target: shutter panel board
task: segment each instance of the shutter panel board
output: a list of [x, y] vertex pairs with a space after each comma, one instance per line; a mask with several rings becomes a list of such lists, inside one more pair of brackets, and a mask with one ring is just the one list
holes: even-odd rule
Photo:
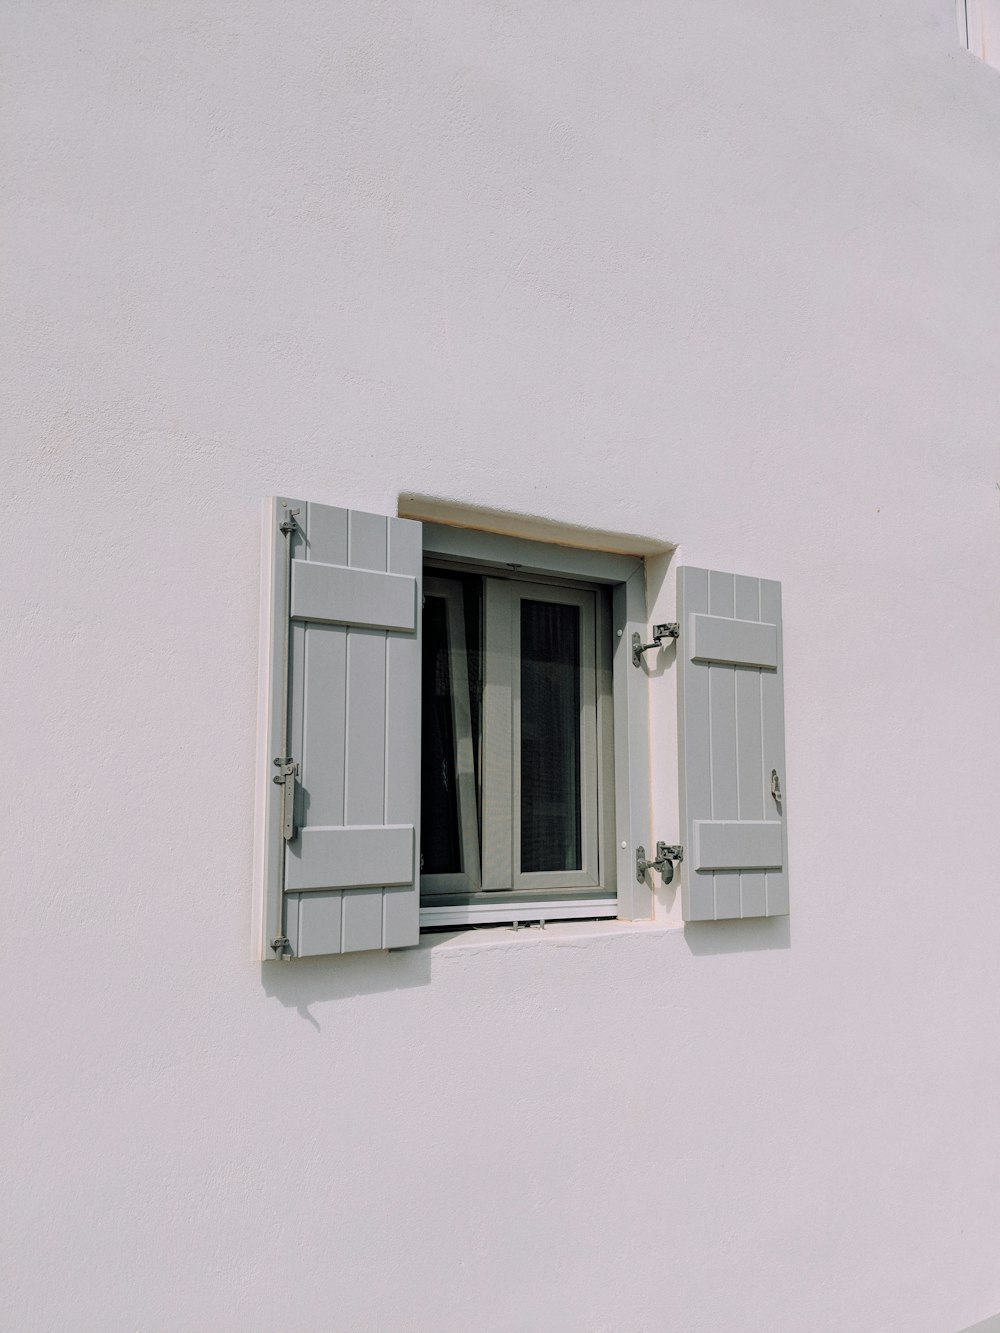
[[721, 821], [695, 821], [692, 857], [694, 870], [714, 870], [781, 869], [782, 863], [781, 829], [779, 824], [765, 821]]
[[[347, 747], [345, 770], [345, 823], [349, 825], [384, 823], [386, 748], [386, 635], [380, 630], [365, 628], [348, 628]], [[381, 888], [361, 888], [346, 894], [343, 904], [343, 951], [355, 951], [381, 948]], [[349, 558], [351, 565], [384, 572], [387, 564], [387, 520], [380, 516], [353, 512], [349, 524]]]
[[[284, 613], [289, 619], [288, 751], [298, 764], [295, 836], [284, 845], [284, 927], [293, 957], [412, 945], [419, 939], [419, 891], [416, 850], [419, 838], [420, 627], [417, 610], [422, 568], [420, 523], [315, 504], [286, 501], [298, 513]], [[276, 500], [275, 542], [286, 541], [277, 529], [282, 510]], [[278, 642], [280, 624], [271, 636]]]
[[398, 886], [412, 883], [414, 833], [413, 825], [392, 826], [380, 824], [375, 826], [321, 827], [310, 826], [302, 829], [289, 847], [289, 858], [286, 868], [286, 892], [333, 888]]
[[416, 621], [416, 578], [298, 560], [293, 563], [291, 586], [291, 618], [389, 629], [414, 630]]
[[[688, 617], [688, 632], [691, 638], [691, 656], [696, 660], [775, 669], [777, 665], [777, 635], [775, 626], [755, 623], [740, 619], [693, 614]], [[726, 576], [735, 586], [734, 576]]]
[[[294, 936], [292, 921], [286, 927], [286, 933], [293, 948], [299, 950], [298, 956], [305, 952], [311, 955], [337, 954], [342, 952], [342, 917], [341, 906], [343, 896], [341, 892], [326, 891], [315, 893], [286, 895], [289, 917], [294, 917]], [[307, 950], [303, 950], [302, 940], [306, 941]]]
[[682, 901], [685, 920], [694, 921], [786, 914], [788, 906], [784, 812], [771, 795], [771, 769], [785, 786], [781, 653], [780, 585], [770, 581], [685, 567], [678, 570], [678, 614], [682, 629], [678, 650], [681, 817], [686, 854], [682, 869]]
[[[304, 904], [287, 890], [294, 881], [294, 867], [304, 825], [343, 823], [343, 757], [346, 743], [343, 707], [313, 708], [306, 724], [307, 700], [346, 698], [346, 631], [338, 626], [314, 624], [293, 619], [290, 626], [289, 727], [290, 752], [300, 765], [296, 802], [296, 837], [285, 845], [286, 930], [293, 957], [325, 953], [330, 942], [340, 938], [341, 892], [330, 892]], [[298, 531], [294, 536], [291, 587], [295, 586], [296, 562], [348, 563], [348, 512], [337, 508], [290, 502], [290, 508], [299, 508]], [[340, 666], [336, 676], [326, 674], [335, 662]]]
[[[709, 667], [710, 735], [709, 749], [712, 779], [713, 815], [722, 820], [737, 820], [739, 811], [736, 762], [737, 748], [736, 715], [736, 674], [731, 669]], [[741, 916], [739, 874], [718, 873], [714, 883], [716, 918], [728, 918]], [[709, 603], [715, 613], [715, 618], [734, 617], [735, 581], [733, 576], [712, 571], [709, 575]], [[688, 837], [687, 846], [691, 847], [692, 839]]]
[[[785, 742], [782, 668], [781, 615], [781, 585], [772, 581], [760, 580], [761, 618], [776, 623], [778, 634], [779, 672], [762, 672], [760, 676], [765, 788], [765, 819], [779, 823], [782, 830], [783, 867], [766, 875], [766, 915], [786, 915], [789, 911], [789, 897], [787, 863], [787, 829], [784, 804], [785, 782]], [[776, 802], [770, 793], [769, 782], [772, 769], [778, 773], [782, 794], [782, 802]]]
[[[682, 632], [677, 651], [678, 681], [678, 737], [679, 743], [681, 831], [684, 845], [690, 846], [691, 810], [712, 815], [712, 771], [709, 747], [711, 734], [710, 721], [709, 668], [705, 667], [690, 670]], [[696, 874], [681, 863], [682, 909], [685, 920], [711, 920], [715, 918], [714, 878]], [[678, 571], [678, 612], [682, 623], [686, 604], [707, 609], [709, 600], [708, 587], [709, 571], [681, 567]]]
[[[759, 695], [762, 680], [757, 672], [745, 670], [735, 672], [737, 731], [737, 783], [740, 796], [739, 807], [740, 818], [759, 821], [764, 818], [764, 787], [759, 780], [759, 766], [757, 757], [762, 751], [762, 712]], [[740, 875], [741, 913], [746, 917], [766, 915], [766, 877], [762, 871], [743, 870]], [[737, 575], [734, 581], [735, 600], [734, 611], [736, 617], [745, 623], [760, 620], [760, 583], [758, 579]], [[775, 670], [777, 661], [777, 640], [775, 635]]]

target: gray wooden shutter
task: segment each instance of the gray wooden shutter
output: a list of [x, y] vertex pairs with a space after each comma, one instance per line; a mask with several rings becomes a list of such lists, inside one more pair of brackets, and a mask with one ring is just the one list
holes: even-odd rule
[[[265, 958], [335, 954], [416, 944], [419, 932], [420, 652], [421, 524], [279, 497], [272, 502], [269, 731], [271, 762], [286, 758], [296, 765], [293, 812], [285, 807], [284, 788], [268, 779], [265, 852]], [[287, 640], [287, 755], [281, 755], [284, 660]], [[280, 524], [292, 512], [296, 526], [285, 536]], [[288, 943], [275, 949], [272, 942], [283, 937]]]
[[784, 736], [780, 583], [684, 566], [678, 570], [680, 795], [685, 857], [682, 867], [682, 906], [686, 921], [783, 915], [788, 913], [787, 852], [784, 800]]

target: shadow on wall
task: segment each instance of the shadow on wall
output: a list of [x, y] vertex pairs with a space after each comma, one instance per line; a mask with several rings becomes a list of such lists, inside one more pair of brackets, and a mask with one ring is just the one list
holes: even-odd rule
[[267, 996], [276, 999], [285, 1007], [294, 1009], [319, 1031], [321, 1026], [309, 1009], [310, 1005], [347, 997], [408, 989], [429, 984], [431, 975], [431, 959], [429, 950], [419, 948], [386, 951], [377, 951], [293, 960], [286, 963], [276, 961], [261, 964], [261, 984]]
[[[419, 947], [410, 949], [329, 956], [261, 964], [261, 985], [267, 996], [296, 1011], [319, 1032], [321, 1026], [309, 1007], [349, 996], [367, 995], [428, 985], [431, 979], [432, 950]], [[790, 948], [790, 918], [779, 917], [730, 921], [686, 923], [683, 933], [687, 946], [693, 955], [738, 953]]]
[[688, 922], [684, 928], [685, 941], [692, 954], [699, 955], [737, 953], [791, 948], [790, 917], [777, 917], [711, 922]]

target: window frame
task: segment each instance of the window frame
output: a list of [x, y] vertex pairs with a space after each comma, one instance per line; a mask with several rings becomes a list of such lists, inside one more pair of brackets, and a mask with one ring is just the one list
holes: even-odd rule
[[605, 587], [610, 590], [610, 609], [605, 597], [595, 596], [595, 634], [610, 642], [610, 690], [597, 690], [597, 727], [601, 745], [606, 747], [613, 731], [613, 781], [598, 784], [599, 801], [597, 814], [606, 866], [612, 869], [613, 888], [581, 891], [566, 883], [547, 890], [515, 888], [481, 893], [475, 903], [434, 903], [435, 895], [425, 894], [420, 903], [420, 928], [603, 916], [629, 921], [653, 917], [653, 891], [649, 876], [637, 878], [634, 848], [649, 843], [650, 812], [649, 791], [648, 706], [646, 674], [631, 663], [631, 637], [634, 630], [645, 634], [647, 623], [645, 563], [640, 556], [566, 546], [426, 521], [422, 522], [424, 569], [500, 575], [509, 581], [537, 581], [579, 588]]
[[[445, 603], [458, 802], [456, 811], [461, 871], [421, 873], [421, 891], [439, 906], [488, 902], [492, 892], [498, 905], [515, 893], [522, 900], [602, 899], [601, 907], [612, 905], [616, 879], [611, 677], [610, 612], [608, 589], [596, 584], [495, 570], [441, 569], [429, 563], [424, 570], [424, 602], [430, 596]], [[587, 704], [581, 735], [581, 866], [575, 870], [525, 871], [520, 868], [521, 834], [520, 672], [513, 665], [520, 660], [520, 604], [534, 600], [571, 606], [579, 610], [581, 657], [579, 675], [581, 697]], [[485, 642], [481, 737], [472, 737], [463, 596], [449, 575], [474, 572], [480, 578]], [[478, 812], [473, 747], [477, 740], [491, 761], [481, 764], [482, 801]], [[480, 867], [477, 812], [483, 816], [483, 863]]]

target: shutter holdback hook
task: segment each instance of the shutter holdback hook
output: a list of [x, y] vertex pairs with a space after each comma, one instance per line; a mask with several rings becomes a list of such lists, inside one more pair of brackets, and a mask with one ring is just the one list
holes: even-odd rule
[[654, 624], [652, 628], [652, 642], [643, 645], [639, 632], [634, 632], [632, 636], [632, 659], [634, 667], [640, 667], [642, 660], [642, 653], [654, 648], [661, 648], [663, 639], [670, 638], [675, 639], [679, 638], [679, 625], [676, 621], [668, 623]]
[[678, 845], [669, 845], [659, 840], [656, 845], [656, 860], [647, 860], [644, 846], [640, 845], [636, 849], [636, 881], [642, 883], [648, 870], [660, 870], [664, 885], [669, 885], [672, 881], [676, 862], [680, 863], [683, 859], [683, 847]]

